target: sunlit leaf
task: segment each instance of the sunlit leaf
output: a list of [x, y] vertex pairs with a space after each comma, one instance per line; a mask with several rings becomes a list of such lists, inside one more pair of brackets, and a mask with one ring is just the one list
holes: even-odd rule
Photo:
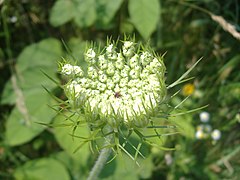
[[60, 42], [54, 39], [46, 39], [44, 40], [29, 46], [25, 48], [19, 56], [17, 60], [16, 71], [19, 73], [12, 75], [11, 79], [7, 83], [6, 87], [3, 92], [2, 104], [5, 103], [16, 104], [9, 116], [6, 123], [6, 141], [9, 145], [13, 146], [28, 142], [35, 137], [44, 130], [48, 126], [43, 126], [34, 122], [49, 123], [55, 115], [55, 112], [48, 107], [48, 104], [51, 105], [53, 100], [49, 95], [43, 88], [42, 85], [47, 87], [51, 90], [57, 86], [40, 71], [42, 70], [50, 76], [56, 78], [57, 63], [56, 62], [58, 58], [60, 58], [62, 52]]
[[112, 1], [106, 0], [99, 0], [97, 1], [96, 1], [98, 17], [98, 23], [100, 23], [101, 27], [105, 25], [109, 24], [109, 23], [113, 18], [117, 11], [118, 10], [119, 10], [121, 5], [123, 1], [124, 0], [116, 0]]
[[130, 17], [132, 22], [140, 34], [142, 35], [144, 39], [148, 39], [152, 33], [153, 33], [156, 28], [157, 24], [159, 20], [160, 14], [161, 8], [160, 10], [160, 5], [158, 0], [150, 0], [152, 1], [146, 0], [129, 0], [129, 7], [128, 5]]
[[[54, 134], [59, 144], [70, 156], [78, 161], [82, 162], [82, 164], [86, 164], [90, 154], [88, 143], [86, 143], [79, 149], [75, 152], [74, 151], [82, 144], [84, 140], [82, 138], [78, 138], [78, 136], [81, 137], [85, 137], [85, 138], [89, 137], [89, 132], [88, 127], [84, 125], [82, 126], [78, 125], [74, 132], [73, 131], [73, 126], [61, 127], [55, 127], [54, 130]], [[71, 121], [66, 120], [66, 117], [62, 115], [60, 115], [56, 117], [54, 121], [54, 124], [60, 124], [69, 122]], [[76, 114], [75, 116], [71, 117], [71, 120], [75, 121], [79, 120], [80, 116], [79, 118]]]
[[44, 179], [45, 180], [53, 180], [57, 179], [66, 180], [70, 180], [70, 177], [65, 167], [58, 161], [51, 158], [44, 158], [40, 159], [29, 161], [23, 165], [17, 168], [14, 173], [14, 176], [16, 180], [24, 180], [29, 179], [36, 180], [40, 180]]
[[97, 18], [96, 7], [95, 0], [78, 0], [76, 4], [76, 9], [74, 19], [76, 24], [80, 27], [88, 27], [92, 25], [94, 25], [93, 24]]
[[44, 39], [38, 43], [32, 44], [28, 46], [22, 51], [17, 60], [17, 67], [18, 71], [22, 72], [28, 68], [28, 69], [35, 68], [40, 68], [44, 69], [46, 67], [52, 67], [52, 68], [57, 66], [57, 61], [58, 61], [60, 57], [62, 52], [61, 48], [61, 44], [58, 40], [51, 38], [47, 39]]
[[60, 0], [56, 1], [52, 9], [51, 10], [50, 16], [50, 20], [49, 20], [51, 24], [52, 25], [56, 27], [64, 24], [71, 20], [74, 16], [75, 12], [75, 6], [73, 2], [74, 1], [68, 0]]
[[47, 127], [36, 123], [34, 122], [41, 122], [48, 123], [51, 121], [55, 114], [55, 112], [50, 110], [47, 104], [50, 103], [51, 98], [50, 97], [44, 90], [35, 88], [25, 94], [24, 99], [26, 105], [26, 114], [22, 114], [22, 112], [16, 107], [13, 109], [10, 115], [7, 120], [6, 125], [6, 141], [9, 145], [13, 146], [28, 142], [40, 133]]

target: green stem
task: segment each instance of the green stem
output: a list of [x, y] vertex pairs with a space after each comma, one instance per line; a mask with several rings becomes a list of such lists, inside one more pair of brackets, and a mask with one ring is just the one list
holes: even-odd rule
[[95, 163], [89, 175], [87, 180], [96, 180], [99, 176], [99, 175], [104, 167], [112, 151], [110, 147], [109, 146], [109, 145], [111, 142], [113, 138], [113, 137], [111, 134], [107, 136], [105, 140], [105, 145], [104, 143], [105, 148], [101, 150], [101, 151], [96, 162]]

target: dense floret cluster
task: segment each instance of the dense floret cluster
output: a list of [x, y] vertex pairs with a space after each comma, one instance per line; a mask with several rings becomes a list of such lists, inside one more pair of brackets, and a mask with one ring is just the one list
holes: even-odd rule
[[166, 94], [166, 88], [164, 80], [165, 71], [165, 67], [163, 63], [163, 58], [156, 55], [150, 50], [144, 48], [131, 41], [124, 41], [119, 51], [117, 51], [117, 44], [113, 43], [108, 44], [102, 53], [95, 52], [93, 47], [88, 49], [85, 54], [85, 60], [88, 65], [87, 70], [84, 72], [80, 66], [74, 66], [66, 63], [61, 66], [61, 73], [68, 77], [68, 83], [64, 85], [64, 89], [69, 101], [75, 108], [80, 109], [86, 114], [91, 114], [93, 118], [89, 121], [106, 120], [111, 126], [115, 127], [122, 123], [126, 124], [129, 126], [146, 127], [149, 122], [149, 117], [151, 113], [159, 104], [164, 98]]

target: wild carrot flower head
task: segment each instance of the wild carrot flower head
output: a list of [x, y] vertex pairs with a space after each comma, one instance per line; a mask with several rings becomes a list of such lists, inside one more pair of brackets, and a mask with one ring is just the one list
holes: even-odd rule
[[[83, 145], [87, 141], [96, 142], [98, 149], [110, 147], [117, 153], [123, 151], [133, 159], [139, 155], [143, 156], [140, 151], [141, 146], [145, 143], [161, 149], [159, 144], [160, 137], [179, 133], [174, 130], [167, 134], [165, 129], [174, 129], [177, 127], [167, 120], [171, 112], [176, 109], [179, 105], [173, 108], [168, 105], [166, 95], [167, 89], [171, 88], [181, 83], [186, 76], [200, 60], [197, 61], [186, 73], [173, 83], [167, 86], [165, 84], [165, 75], [166, 69], [163, 60], [163, 56], [159, 56], [148, 46], [143, 45], [130, 40], [124, 40], [126, 41], [108, 42], [103, 50], [92, 46], [86, 50], [84, 57], [87, 67], [77, 66], [67, 62], [60, 63], [60, 72], [66, 79], [66, 83], [62, 86], [67, 98], [67, 106], [73, 114], [79, 116], [79, 120], [72, 122], [73, 129], [82, 128], [81, 125], [88, 125], [83, 128], [88, 128], [90, 133], [89, 137], [83, 137]], [[135, 147], [129, 139], [132, 134], [139, 138], [139, 144]], [[132, 147], [135, 151], [134, 158], [125, 148], [126, 144]], [[99, 143], [98, 139], [104, 139], [109, 141], [108, 145]], [[68, 119], [72, 121], [70, 116]]]
[[85, 73], [80, 66], [77, 66], [66, 63], [61, 65], [61, 74], [65, 75], [68, 79], [68, 82], [64, 86], [64, 90], [71, 105], [87, 116], [87, 121], [95, 125], [105, 123], [109, 125], [114, 129], [124, 124], [128, 127], [145, 127], [149, 124], [149, 120], [155, 110], [164, 99], [166, 94], [165, 75], [165, 67], [163, 61], [163, 57], [157, 55], [152, 51], [150, 49], [137, 44], [131, 41], [124, 41], [119, 45], [122, 46], [118, 49], [118, 44], [113, 42], [108, 44], [101, 53], [94, 50], [94, 47], [90, 47], [85, 54], [85, 60], [88, 65]]

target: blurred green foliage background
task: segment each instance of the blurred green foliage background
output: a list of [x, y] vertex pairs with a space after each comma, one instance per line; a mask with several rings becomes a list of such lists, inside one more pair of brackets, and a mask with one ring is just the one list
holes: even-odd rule
[[[179, 126], [180, 135], [163, 138], [161, 145], [165, 147], [175, 147], [175, 151], [165, 151], [146, 146], [144, 150], [147, 158], [138, 160], [141, 166], [137, 167], [128, 157], [118, 158], [106, 165], [101, 175], [100, 179], [150, 179], [237, 179], [240, 175], [240, 37], [240, 4], [238, 0], [195, 0], [190, 1], [166, 0], [25, 0], [0, 0], [1, 17], [0, 22], [0, 179], [82, 179], [86, 178], [94, 162], [97, 155], [91, 153], [88, 146], [83, 146], [78, 152], [72, 153], [79, 145], [78, 139], [72, 139], [67, 128], [43, 126], [35, 122], [51, 123], [63, 121], [62, 117], [50, 108], [54, 106], [55, 102], [49, 95], [42, 86], [46, 87], [58, 97], [63, 98], [63, 93], [53, 82], [44, 75], [42, 71], [60, 83], [57, 64], [63, 57], [67, 59], [77, 59], [80, 66], [83, 62], [83, 55], [87, 42], [92, 41], [104, 44], [108, 36], [114, 39], [121, 38], [125, 35], [135, 35], [137, 41], [149, 43], [158, 54], [165, 54], [165, 63], [167, 67], [166, 83], [170, 84], [177, 79], [200, 58], [204, 57], [191, 74], [194, 79], [169, 91], [169, 96], [181, 88], [180, 93], [172, 99], [171, 105], [175, 106], [187, 96], [192, 95], [180, 106], [181, 110], [189, 110], [209, 104], [209, 106], [202, 111], [206, 111], [210, 117], [208, 122], [201, 122], [200, 111], [171, 119]], [[213, 128], [221, 131], [221, 138], [217, 140], [212, 139], [211, 135]], [[209, 128], [203, 136], [196, 136], [200, 125]], [[77, 135], [82, 136], [87, 133], [82, 130], [77, 130]], [[214, 19], [216, 14], [219, 20]]]

